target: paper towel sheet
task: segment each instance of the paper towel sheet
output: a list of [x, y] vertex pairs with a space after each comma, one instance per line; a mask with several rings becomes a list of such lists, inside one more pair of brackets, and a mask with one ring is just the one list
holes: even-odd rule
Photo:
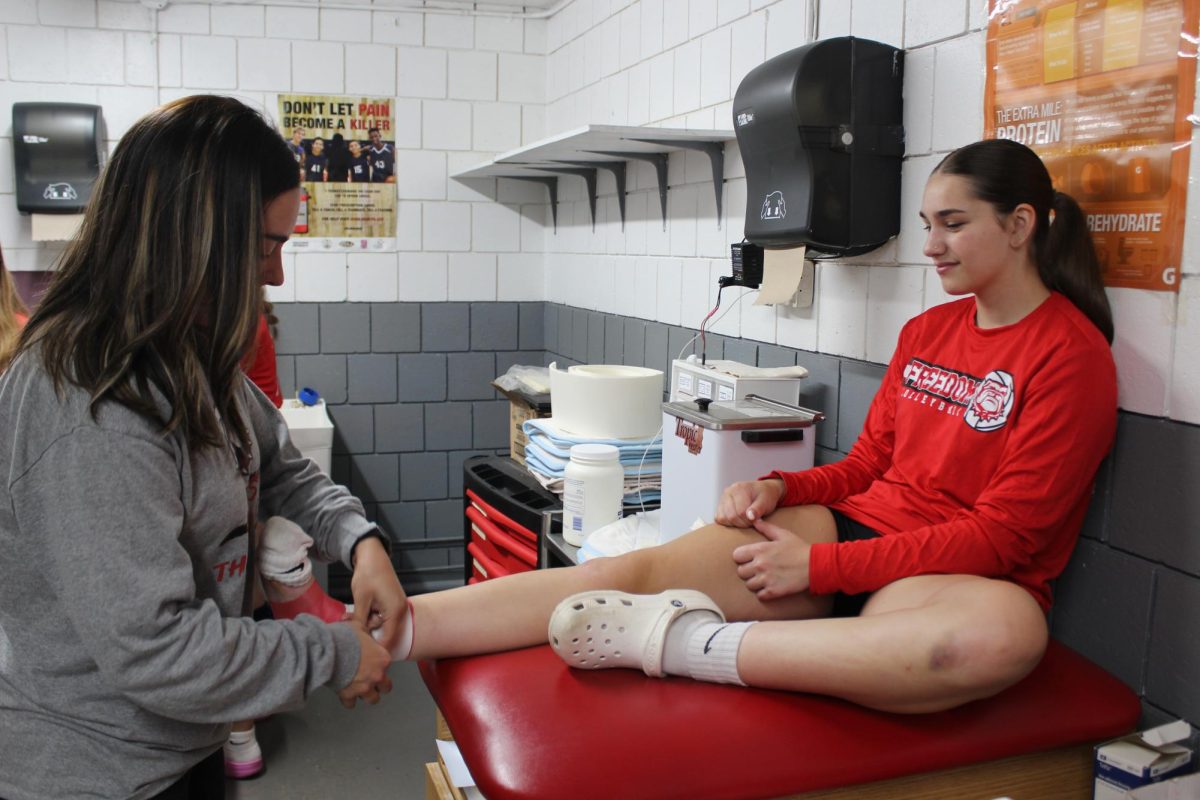
[[758, 295], [753, 305], [766, 305], [789, 304], [799, 288], [805, 269], [809, 268], [805, 262], [806, 247], [800, 247], [789, 249], [764, 249], [764, 276]]
[[74, 237], [83, 219], [83, 214], [32, 214], [32, 240], [37, 241], [57, 241], [68, 240]]

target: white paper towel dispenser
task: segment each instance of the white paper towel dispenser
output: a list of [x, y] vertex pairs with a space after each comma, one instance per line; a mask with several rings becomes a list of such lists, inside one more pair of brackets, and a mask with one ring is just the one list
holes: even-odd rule
[[84, 209], [99, 174], [104, 136], [101, 108], [94, 105], [63, 103], [29, 102], [13, 104], [13, 145], [17, 208], [23, 214], [76, 214]]
[[733, 105], [734, 128], [747, 177], [746, 240], [767, 248], [799, 247], [841, 257], [871, 251], [899, 232], [900, 173], [904, 147], [902, 105], [903, 51], [885, 44], [851, 36], [819, 41], [776, 56], [750, 71], [738, 86]]

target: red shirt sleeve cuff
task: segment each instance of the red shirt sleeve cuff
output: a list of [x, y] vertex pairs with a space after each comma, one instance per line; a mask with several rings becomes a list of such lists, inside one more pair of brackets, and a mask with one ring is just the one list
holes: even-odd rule
[[776, 470], [757, 479], [760, 480], [779, 479], [783, 481], [785, 487], [785, 491], [779, 502], [780, 507], [798, 505], [805, 501], [797, 494], [797, 488], [793, 479], [797, 473], [787, 473]]

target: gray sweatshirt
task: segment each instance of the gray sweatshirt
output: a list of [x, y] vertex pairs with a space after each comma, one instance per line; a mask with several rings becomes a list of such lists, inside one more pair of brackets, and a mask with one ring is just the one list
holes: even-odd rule
[[248, 549], [247, 500], [258, 500], [258, 520], [277, 514], [295, 522], [313, 537], [320, 557], [348, 564], [354, 542], [374, 530], [358, 501], [328, 479], [290, 443], [284, 421], [272, 404], [247, 380], [240, 401], [257, 442], [248, 471], [261, 475], [258, 488], [239, 470], [233, 447], [191, 449], [180, 434], [163, 435], [159, 424], [110, 401], [92, 419], [84, 392], [70, 385], [59, 398], [37, 357], [26, 353], [0, 379], [0, 795], [9, 800], [33, 798], [143, 798], [157, 794], [224, 742], [232, 722], [300, 707], [319, 686], [345, 687], [356, 673], [360, 651], [353, 630], [345, 624], [326, 625], [313, 617], [256, 623], [244, 616]]

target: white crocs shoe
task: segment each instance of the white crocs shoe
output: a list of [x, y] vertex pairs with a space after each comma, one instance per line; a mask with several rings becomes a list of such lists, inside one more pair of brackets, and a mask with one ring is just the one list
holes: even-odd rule
[[724, 622], [724, 614], [706, 594], [690, 590], [671, 590], [655, 595], [638, 595], [602, 590], [575, 594], [561, 601], [551, 616], [549, 624], [549, 642], [559, 656], [571, 667], [582, 669], [617, 667], [639, 668], [651, 677], [662, 677], [663, 646], [669, 624], [689, 611], [706, 610], [713, 612]]

